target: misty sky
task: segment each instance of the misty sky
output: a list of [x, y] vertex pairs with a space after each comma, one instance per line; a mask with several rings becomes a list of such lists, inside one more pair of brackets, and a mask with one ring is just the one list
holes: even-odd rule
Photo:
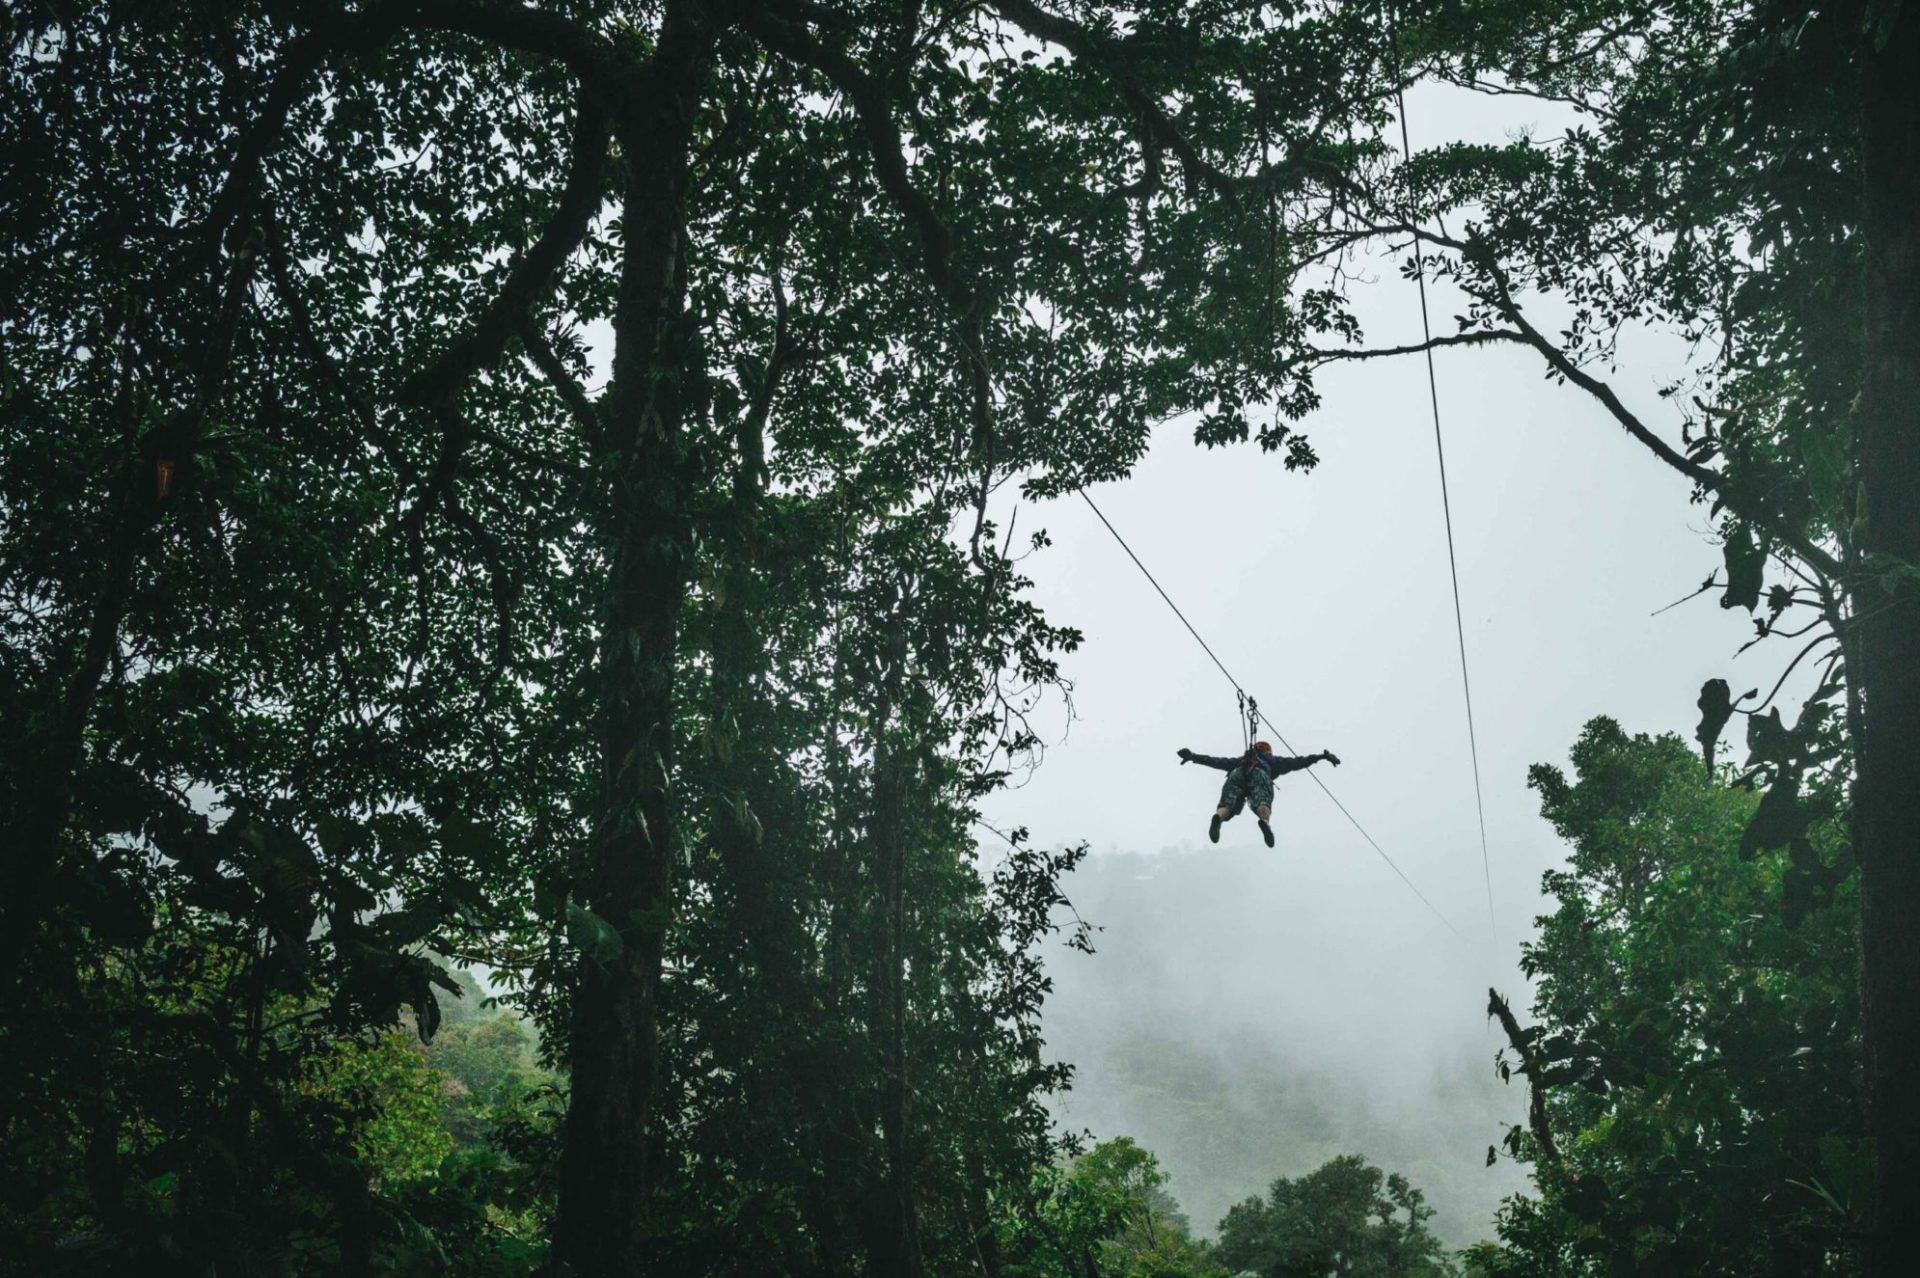
[[[1020, 510], [1021, 530], [1044, 525], [1056, 544], [1024, 563], [1049, 618], [1084, 630], [1087, 644], [1067, 660], [1076, 718], [1055, 704], [1042, 719], [1052, 746], [1026, 786], [988, 804], [994, 825], [1025, 825], [1042, 844], [1089, 840], [1098, 855], [1144, 854], [1082, 876], [1089, 922], [1112, 924], [1092, 958], [1060, 953], [1049, 1025], [1054, 1048], [1081, 1069], [1062, 1119], [1102, 1137], [1130, 1133], [1161, 1152], [1199, 1228], [1211, 1229], [1221, 1205], [1378, 1133], [1380, 1114], [1429, 1115], [1438, 1175], [1477, 1178], [1481, 1211], [1522, 1183], [1513, 1168], [1480, 1169], [1501, 1115], [1518, 1120], [1524, 1098], [1491, 1076], [1497, 1034], [1483, 1017], [1489, 983], [1528, 1003], [1515, 958], [1539, 905], [1539, 879], [1563, 854], [1524, 783], [1530, 763], [1560, 760], [1589, 717], [1610, 714], [1632, 731], [1691, 733], [1703, 679], [1769, 687], [1783, 655], [1765, 646], [1733, 659], [1752, 626], [1709, 596], [1654, 616], [1713, 572], [1720, 555], [1686, 481], [1663, 467], [1582, 392], [1543, 380], [1539, 357], [1515, 347], [1439, 352], [1438, 371], [1486, 810], [1495, 919], [1489, 926], [1424, 366], [1413, 358], [1326, 370], [1323, 409], [1305, 424], [1323, 464], [1301, 476], [1251, 446], [1209, 451], [1192, 444], [1190, 422], [1168, 423], [1134, 476], [1092, 495], [1299, 753], [1334, 749], [1345, 766], [1316, 769], [1420, 889], [1471, 940], [1462, 944], [1412, 895], [1309, 780], [1282, 777], [1275, 816], [1279, 848], [1265, 850], [1249, 817], [1230, 822], [1217, 849], [1204, 836], [1221, 773], [1177, 764], [1176, 748], [1229, 754], [1240, 746], [1232, 689], [1087, 509], [1074, 497]], [[1436, 89], [1411, 101], [1415, 147], [1460, 137], [1488, 141], [1532, 120], [1542, 137], [1565, 126], [1565, 112]], [[1613, 381], [1629, 404], [1677, 439], [1678, 416], [1655, 392], [1683, 367], [1686, 351], [1671, 335], [1630, 335]], [[1371, 346], [1419, 340], [1414, 291], [1384, 262], [1355, 294]], [[1207, 1105], [1193, 1090], [1220, 1089], [1214, 1115], [1267, 1154], [1165, 1148], [1179, 1133], [1165, 1112], [1169, 1096]], [[1120, 1050], [1146, 1032], [1207, 1052], [1219, 1068], [1199, 1085], [1189, 1065], [1142, 1085], [1142, 1055]], [[1304, 1133], [1299, 1109], [1251, 1095], [1287, 1069], [1317, 1096], [1322, 1129]], [[1453, 1240], [1484, 1235], [1486, 1218], [1435, 1222]], [[1478, 1142], [1450, 1126], [1459, 1113], [1482, 1115]], [[1453, 330], [1448, 297], [1435, 293], [1435, 332]], [[1227, 1196], [1210, 1163], [1251, 1179]]]

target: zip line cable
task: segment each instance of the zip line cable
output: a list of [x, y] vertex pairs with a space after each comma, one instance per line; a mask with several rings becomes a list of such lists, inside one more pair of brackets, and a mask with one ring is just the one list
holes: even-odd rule
[[[1242, 698], [1246, 697], [1241, 684], [1183, 613], [1119, 532], [1083, 489], [1075, 489], [1078, 493], [1179, 620]], [[1316, 784], [1347, 820], [1419, 900], [1463, 943], [1468, 940], [1451, 922], [1418, 888], [1319, 777], [1308, 771], [1308, 779]], [[1256, 707], [1255, 712], [1290, 754], [1294, 749], [1270, 718]]]
[[[1414, 251], [1423, 340], [1444, 515], [1460, 665], [1481, 844], [1490, 934], [1497, 933], [1486, 825], [1465, 642], [1461, 600], [1445, 462], [1422, 248], [1416, 235]], [[1396, 96], [1405, 162], [1411, 164], [1411, 152], [1404, 92], [1396, 82]]]

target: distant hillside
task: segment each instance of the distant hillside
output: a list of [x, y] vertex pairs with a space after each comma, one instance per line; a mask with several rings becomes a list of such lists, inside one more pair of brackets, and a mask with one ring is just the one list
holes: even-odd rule
[[1412, 972], [1402, 986], [1360, 976], [1349, 947], [1369, 944], [1361, 902], [1353, 919], [1303, 919], [1292, 906], [1288, 863], [1240, 852], [1093, 856], [1069, 886], [1077, 910], [1101, 930], [1095, 956], [1062, 954], [1050, 964], [1057, 986], [1046, 1020], [1050, 1056], [1076, 1064], [1076, 1082], [1056, 1109], [1063, 1126], [1102, 1138], [1130, 1134], [1158, 1156], [1197, 1232], [1210, 1234], [1231, 1204], [1262, 1191], [1274, 1177], [1303, 1175], [1339, 1153], [1354, 1153], [1412, 1179], [1438, 1211], [1432, 1227], [1452, 1246], [1487, 1238], [1499, 1198], [1525, 1189], [1524, 1171], [1506, 1160], [1486, 1168], [1485, 1152], [1521, 1114], [1525, 1097], [1492, 1076], [1495, 1045], [1477, 1013], [1486, 985], [1467, 973]]

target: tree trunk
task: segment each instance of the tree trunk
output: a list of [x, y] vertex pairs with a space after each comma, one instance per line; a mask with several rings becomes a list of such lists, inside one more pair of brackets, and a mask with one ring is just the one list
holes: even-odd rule
[[620, 109], [618, 131], [627, 164], [623, 254], [607, 424], [614, 471], [607, 527], [610, 563], [600, 642], [602, 790], [587, 905], [623, 938], [619, 954], [605, 960], [583, 955], [574, 1001], [570, 1047], [571, 1091], [560, 1167], [555, 1256], [583, 1278], [623, 1278], [645, 1269], [650, 1205], [649, 1118], [658, 1071], [658, 1001], [666, 930], [672, 908], [673, 814], [670, 794], [676, 646], [686, 587], [685, 461], [681, 427], [685, 353], [683, 239], [693, 128], [711, 63], [713, 33], [706, 5], [670, 6], [656, 50]]
[[1854, 671], [1863, 709], [1853, 801], [1853, 837], [1860, 868], [1862, 979], [1868, 1125], [1877, 1158], [1865, 1261], [1873, 1278], [1908, 1273], [1920, 1248], [1920, 658], [1920, 481], [1920, 77], [1920, 9], [1892, 5], [1895, 18], [1883, 42], [1869, 29], [1864, 69], [1862, 139], [1866, 265], [1866, 372], [1858, 405], [1857, 440], [1861, 503], [1856, 537], [1863, 562], [1854, 594]]
[[[880, 1233], [887, 1251], [885, 1273], [903, 1278], [919, 1278], [921, 1262], [914, 1198], [909, 1131], [909, 1094], [905, 1041], [906, 865], [909, 836], [906, 811], [913, 764], [905, 749], [883, 735], [874, 752], [875, 800], [871, 840], [878, 871], [881, 913], [873, 983], [875, 1028], [883, 1039], [883, 1073], [881, 1093], [881, 1124], [885, 1148], [887, 1196]], [[896, 659], [892, 670], [902, 672], [905, 663]]]

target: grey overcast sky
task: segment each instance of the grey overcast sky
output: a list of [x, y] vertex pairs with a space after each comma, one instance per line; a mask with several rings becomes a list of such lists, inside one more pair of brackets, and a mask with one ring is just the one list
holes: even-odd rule
[[[1227, 754], [1239, 747], [1232, 689], [1082, 502], [1072, 497], [1020, 509], [1021, 531], [1044, 525], [1055, 543], [1024, 563], [1048, 616], [1085, 631], [1085, 646], [1066, 660], [1076, 718], [1054, 705], [1039, 718], [1052, 745], [1030, 780], [987, 805], [995, 826], [1024, 825], [1043, 844], [1085, 841], [1127, 869], [1090, 877], [1090, 922], [1121, 918], [1094, 956], [1058, 955], [1051, 1042], [1081, 1069], [1064, 1121], [1165, 1146], [1181, 1137], [1163, 1109], [1170, 1083], [1142, 1084], [1138, 1059], [1116, 1077], [1115, 1047], [1151, 1020], [1171, 1038], [1223, 1053], [1217, 1087], [1231, 1094], [1249, 1053], [1289, 1062], [1301, 1079], [1339, 1070], [1352, 1094], [1326, 1100], [1334, 1133], [1305, 1137], [1293, 1110], [1230, 1096], [1221, 1102], [1270, 1142], [1266, 1156], [1235, 1156], [1240, 1175], [1298, 1174], [1390, 1112], [1417, 1117], [1442, 1103], [1519, 1119], [1522, 1099], [1491, 1076], [1497, 1039], [1483, 1017], [1489, 983], [1529, 1002], [1515, 959], [1540, 907], [1540, 877], [1563, 853], [1524, 782], [1530, 763], [1560, 760], [1589, 717], [1609, 714], [1631, 731], [1691, 733], [1701, 681], [1725, 675], [1737, 689], [1770, 685], [1781, 656], [1766, 646], [1733, 660], [1751, 625], [1709, 596], [1653, 616], [1712, 572], [1720, 555], [1686, 483], [1634, 442], [1582, 391], [1544, 381], [1538, 357], [1514, 347], [1440, 351], [1437, 366], [1484, 794], [1494, 914], [1490, 933], [1424, 363], [1406, 358], [1327, 370], [1323, 408], [1305, 423], [1323, 462], [1302, 476], [1251, 446], [1206, 451], [1192, 443], [1190, 421], [1166, 424], [1136, 473], [1091, 495], [1300, 754], [1331, 748], [1345, 765], [1314, 769], [1468, 942], [1462, 944], [1424, 907], [1308, 779], [1283, 777], [1276, 810], [1277, 850], [1262, 848], [1250, 817], [1230, 823], [1216, 849], [1204, 829], [1222, 774], [1177, 763], [1177, 747]], [[1572, 118], [1558, 108], [1429, 89], [1410, 101], [1415, 148], [1457, 139], [1496, 140], [1516, 127], [1554, 136]], [[1678, 415], [1655, 391], [1684, 367], [1686, 350], [1672, 334], [1628, 334], [1613, 381], [1631, 407], [1677, 437]], [[1355, 296], [1370, 345], [1416, 342], [1420, 325], [1414, 289], [1381, 261]], [[1437, 1176], [1478, 1176], [1480, 1209], [1520, 1184], [1514, 1171], [1475, 1172], [1501, 1130], [1491, 1121], [1481, 1138], [1450, 1136]], [[1174, 1158], [1175, 1192], [1197, 1209], [1229, 1201], [1204, 1150]], [[1440, 1223], [1454, 1240], [1485, 1234], [1485, 1217]], [[1451, 298], [1434, 294], [1434, 331], [1452, 331]]]
[[[1304, 424], [1323, 461], [1312, 474], [1292, 474], [1252, 445], [1208, 451], [1192, 443], [1190, 421], [1169, 422], [1131, 478], [1092, 490], [1092, 496], [1299, 753], [1334, 749], [1345, 765], [1315, 769], [1442, 912], [1478, 942], [1489, 928], [1425, 366], [1415, 357], [1325, 369], [1322, 408]], [[1634, 730], [1691, 730], [1700, 682], [1721, 674], [1742, 687], [1769, 682], [1775, 650], [1733, 655], [1752, 630], [1744, 613], [1719, 610], [1713, 595], [1652, 615], [1698, 585], [1720, 561], [1704, 508], [1688, 502], [1689, 486], [1632, 440], [1583, 392], [1545, 380], [1539, 357], [1515, 347], [1440, 350], [1436, 358], [1485, 801], [1496, 927], [1503, 955], [1532, 918], [1540, 873], [1560, 856], [1523, 782], [1529, 763], [1560, 759], [1587, 718], [1607, 713]], [[1224, 754], [1239, 746], [1232, 689], [1083, 503], [1068, 498], [1020, 509], [1021, 532], [1044, 525], [1055, 543], [1023, 564], [1049, 617], [1084, 630], [1086, 645], [1066, 660], [1076, 713], [1071, 724], [1057, 703], [1041, 715], [1051, 744], [1041, 769], [990, 807], [992, 820], [1026, 825], [1042, 841], [1088, 840], [1098, 851], [1200, 847], [1219, 773], [1177, 765], [1177, 747]], [[1308, 779], [1283, 778], [1268, 872], [1288, 876], [1315, 926], [1397, 947], [1461, 949]], [[1546, 135], [1569, 118], [1560, 109], [1431, 89], [1410, 103], [1415, 145], [1495, 137], [1533, 122]], [[1628, 333], [1613, 381], [1631, 407], [1677, 436], [1678, 415], [1655, 391], [1684, 367], [1685, 348], [1670, 334]], [[1354, 293], [1370, 346], [1419, 340], [1415, 292], [1383, 260]], [[1222, 846], [1252, 845], [1258, 834], [1246, 819], [1228, 826]], [[1451, 298], [1434, 292], [1435, 331], [1451, 331]]]

